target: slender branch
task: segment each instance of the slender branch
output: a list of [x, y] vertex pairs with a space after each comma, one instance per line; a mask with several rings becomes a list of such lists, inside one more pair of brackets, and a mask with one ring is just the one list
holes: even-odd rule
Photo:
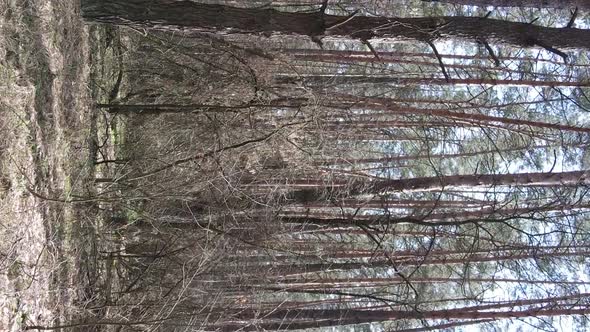
[[447, 82], [450, 82], [450, 78], [445, 68], [442, 58], [433, 42], [431, 41], [427, 41], [427, 42], [432, 49], [438, 61], [442, 72]]
[[572, 28], [574, 24], [578, 14], [578, 7], [576, 7], [571, 13], [572, 15], [567, 25], [566, 24], [566, 28]]
[[360, 10], [355, 10], [355, 11], [340, 21], [339, 21], [335, 23], [330, 26], [326, 27], [326, 29], [324, 30], [328, 31], [339, 27], [346, 24], [347, 23], [353, 19], [359, 11]]
[[548, 172], [548, 173], [552, 173], [556, 165], [557, 161], [557, 154], [556, 150], [553, 150], [554, 158], [554, 160], [551, 168]]
[[319, 13], [322, 15], [324, 15], [327, 8], [328, 2], [330, 0], [323, 0], [323, 1], [320, 8]]
[[370, 40], [362, 40], [363, 44], [365, 44], [369, 49], [375, 57], [377, 60], [381, 61], [381, 59], [378, 53], [374, 48], [370, 42], [368, 41]]
[[397, 265], [389, 254], [383, 247], [382, 241], [378, 240], [372, 233], [368, 228], [368, 226], [360, 223], [355, 224], [363, 231], [364, 231], [366, 235], [371, 241], [375, 243], [378, 249], [382, 249], [382, 253], [390, 263], [395, 272], [414, 292], [416, 296], [418, 295], [417, 291], [405, 274], [399, 270]]
[[531, 40], [534, 44], [539, 46], [545, 49], [550, 52], [558, 55], [562, 57], [564, 61], [564, 63], [567, 63], [568, 55], [565, 53], [539, 40], [535, 39]]
[[499, 67], [501, 63], [497, 56], [495, 55], [494, 51], [491, 47], [485, 40], [481, 40], [480, 42], [482, 43], [488, 52], [490, 56], [495, 64], [496, 67]]

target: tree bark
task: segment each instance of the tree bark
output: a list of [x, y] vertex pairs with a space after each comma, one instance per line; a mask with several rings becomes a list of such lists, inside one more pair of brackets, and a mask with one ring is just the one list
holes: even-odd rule
[[376, 194], [385, 192], [420, 191], [439, 189], [450, 187], [475, 187], [482, 186], [486, 187], [505, 186], [572, 186], [584, 184], [590, 184], [590, 171], [569, 171], [571, 172], [550, 173], [542, 172], [511, 174], [475, 174], [440, 176], [385, 180], [367, 181], [360, 181], [351, 184], [345, 181], [333, 181], [328, 185], [323, 183], [321, 179], [295, 179], [289, 182], [289, 186], [294, 189], [291, 196], [295, 197], [299, 193], [305, 193], [311, 197], [319, 196], [319, 191], [345, 192], [351, 195], [366, 193]]
[[[375, 59], [375, 55], [371, 52], [367, 51], [341, 50], [308, 49], [284, 49], [282, 52], [290, 55], [299, 60], [313, 60], [322, 61], [319, 59], [355, 59], [355, 61], [368, 61], [369, 58]], [[392, 59], [410, 59], [415, 58], [422, 59], [426, 58], [437, 59], [437, 56], [433, 53], [393, 51], [380, 51], [379, 56], [385, 61]], [[519, 56], [503, 55], [497, 54], [496, 58], [501, 61], [528, 61], [550, 63], [562, 65], [562, 62], [549, 59], [545, 59], [528, 56]], [[491, 57], [487, 55], [474, 54], [470, 55], [439, 53], [439, 56], [444, 59], [457, 59], [466, 62], [478, 60], [487, 60]], [[589, 67], [590, 65], [584, 64], [575, 64], [579, 67]]]
[[523, 47], [540, 46], [546, 48], [588, 48], [590, 44], [590, 30], [567, 28], [552, 28], [523, 23], [505, 21], [479, 17], [434, 17], [406, 18], [355, 16], [351, 18], [342, 16], [326, 15], [318, 12], [306, 13], [283, 12], [272, 9], [254, 8], [241, 8], [219, 5], [201, 4], [190, 1], [116, 0], [85, 0], [82, 7], [84, 19], [90, 21], [126, 25], [161, 28], [181, 28], [187, 30], [226, 33], [237, 33], [269, 35], [275, 33], [290, 35], [304, 35], [314, 37], [333, 36], [364, 40], [375, 38], [396, 38], [426, 42], [441, 38], [457, 38], [475, 41], [497, 42]]
[[425, 0], [423, 1], [436, 2], [440, 2], [454, 4], [486, 7], [484, 6], [505, 7], [522, 7], [543, 8], [566, 9], [573, 9], [577, 7], [581, 9], [590, 9], [590, 0]]
[[459, 175], [392, 180], [380, 181], [375, 183], [372, 187], [373, 190], [391, 190], [400, 191], [405, 190], [428, 189], [442, 188], [450, 186], [500, 186], [504, 185], [533, 186], [570, 185], [586, 184], [590, 182], [590, 171], [570, 171], [572, 172], [550, 173], [539, 172], [535, 173], [507, 174], [487, 174]]
[[[283, 279], [275, 286], [284, 288], [305, 289], [345, 288], [361, 288], [382, 287], [388, 285], [397, 285], [405, 281], [401, 278], [397, 277], [379, 278], [364, 277], [352, 278], [326, 278], [324, 279], [315, 277], [307, 279], [295, 278], [288, 280]], [[409, 280], [414, 284], [422, 283], [426, 284], [467, 283], [465, 282], [481, 283], [506, 283], [527, 284], [532, 285], [537, 284], [560, 285], [590, 285], [590, 282], [580, 281], [546, 280], [537, 280], [502, 278], [483, 278], [467, 277], [463, 278], [445, 277], [413, 277]], [[266, 286], [265, 282], [253, 286]]]
[[410, 85], [420, 85], [424, 84], [437, 85], [487, 85], [494, 86], [498, 85], [515, 86], [538, 86], [561, 87], [590, 87], [590, 82], [586, 81], [577, 81], [533, 80], [511, 79], [469, 78], [451, 78], [447, 79], [442, 77], [393, 77], [386, 75], [377, 76], [373, 75], [321, 74], [315, 75], [302, 75], [298, 76], [288, 75], [281, 75], [275, 78], [276, 85], [302, 82], [310, 86], [326, 86], [364, 84], [396, 84], [405, 86]]
[[[277, 310], [267, 314], [260, 314], [266, 321], [256, 324], [256, 327], [270, 330], [279, 329], [289, 330], [361, 324], [402, 319], [469, 319], [473, 320], [490, 319], [503, 319], [533, 317], [546, 317], [566, 315], [585, 315], [590, 313], [590, 309], [585, 307], [581, 308], [568, 308], [567, 305], [549, 306], [542, 308], [535, 307], [530, 309], [522, 310], [510, 309], [513, 304], [509, 303], [505, 307], [511, 310], [492, 311], [462, 310], [453, 309], [445, 310], [423, 311], [381, 310], [330, 309], [317, 309]], [[245, 325], [244, 323], [238, 324], [229, 323], [222, 326], [220, 331], [234, 331]], [[241, 317], [251, 313], [244, 310], [241, 314]], [[277, 319], [279, 323], [267, 321], [268, 319]], [[255, 326], [246, 326], [246, 330], [254, 330], [247, 328]]]

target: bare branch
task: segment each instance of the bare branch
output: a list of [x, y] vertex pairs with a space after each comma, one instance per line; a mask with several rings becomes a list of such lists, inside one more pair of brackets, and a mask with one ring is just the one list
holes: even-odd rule
[[576, 7], [571, 13], [572, 15], [567, 25], [566, 24], [566, 28], [572, 28], [574, 24], [578, 14], [578, 7]]
[[499, 67], [501, 63], [497, 56], [495, 54], [493, 50], [489, 44], [484, 40], [480, 41], [484, 46], [488, 52], [490, 56], [495, 64], [496, 67]]
[[360, 10], [355, 10], [355, 11], [346, 17], [342, 20], [335, 23], [330, 26], [326, 27], [326, 31], [333, 29], [334, 29], [347, 23], [353, 19], [359, 11]]
[[429, 46], [431, 47], [438, 61], [442, 72], [447, 82], [450, 82], [450, 78], [445, 68], [442, 58], [433, 42], [429, 41], [428, 42]]
[[328, 2], [330, 0], [323, 0], [322, 4], [320, 8], [319, 12], [321, 15], [325, 14], [325, 12], [327, 8]]
[[368, 41], [370, 40], [362, 40], [363, 44], [365, 44], [369, 49], [375, 57], [377, 60], [381, 61], [381, 59], [378, 53], [374, 48], [370, 42]]
[[559, 50], [539, 40], [535, 39], [533, 39], [533, 42], [534, 44], [544, 48], [545, 49], [550, 52], [558, 55], [562, 57], [564, 61], [564, 63], [567, 63], [568, 55], [562, 51]]

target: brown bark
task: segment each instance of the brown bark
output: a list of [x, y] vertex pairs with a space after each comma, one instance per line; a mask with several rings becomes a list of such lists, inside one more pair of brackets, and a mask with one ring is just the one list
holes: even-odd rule
[[[506, 257], [528, 255], [550, 255], [573, 254], [571, 251], [582, 249], [587, 250], [588, 246], [565, 247], [553, 246], [545, 246], [541, 247], [529, 246], [518, 246], [502, 248], [487, 248], [456, 250], [441, 250], [443, 249], [429, 251], [423, 250], [375, 251], [374, 249], [366, 250], [339, 248], [322, 248], [318, 246], [317, 249], [321, 250], [321, 254], [314, 254], [278, 255], [273, 256], [272, 260], [283, 263], [289, 261], [315, 262], [320, 256], [322, 260], [335, 260], [346, 259], [351, 262], [358, 261], [358, 259], [375, 259], [381, 256], [392, 257], [402, 262], [410, 261], [411, 262], [420, 259], [431, 261], [462, 259], [466, 261], [473, 257], [480, 259], [485, 259], [484, 254], [490, 254], [488, 258], [495, 257]], [[247, 256], [242, 254], [229, 257], [239, 258], [241, 263], [250, 263], [253, 265], [265, 265], [269, 260], [269, 256], [262, 254], [255, 256]]]
[[[287, 49], [282, 51], [293, 56], [297, 59], [305, 59], [319, 57], [334, 57], [346, 59], [375, 59], [375, 55], [371, 52], [363, 51], [341, 50], [306, 49]], [[391, 58], [401, 58], [405, 59], [412, 58], [425, 58], [438, 59], [434, 53], [405, 52], [397, 51], [380, 51], [379, 56], [385, 61]], [[543, 59], [534, 57], [502, 55], [496, 55], [496, 58], [501, 61], [521, 61], [544, 62], [562, 65], [564, 61], [557, 61], [549, 59]], [[489, 60], [489, 55], [469, 55], [449, 54], [439, 53], [439, 56], [444, 59], [457, 59], [470, 61], [477, 60]], [[576, 64], [577, 67], [586, 67], [590, 66], [586, 64]]]
[[[295, 55], [296, 60], [314, 61], [314, 69], [318, 62], [345, 64], [355, 63], [357, 68], [366, 68], [370, 70], [371, 66], [362, 66], [363, 63], [382, 63], [405, 64], [420, 66], [420, 72], [421, 76], [426, 76], [425, 74], [436, 72], [440, 72], [440, 64], [436, 60], [432, 61], [418, 60], [390, 57], [383, 57], [380, 53], [378, 59], [373, 55], [370, 57], [356, 57], [333, 55], [310, 54], [312, 55]], [[481, 65], [459, 64], [447, 64], [445, 64], [445, 69], [459, 69], [465, 72], [471, 71], [474, 73], [491, 72], [517, 76], [516, 74], [526, 77], [526, 75], [533, 75], [539, 79], [548, 80], [563, 80], [568, 79], [568, 76], [563, 74], [548, 74], [523, 70], [511, 69], [504, 67], [487, 66]], [[304, 68], [310, 68], [308, 63], [300, 65]], [[404, 71], [405, 75], [411, 73], [411, 71]], [[394, 71], [389, 72], [394, 73]]]
[[391, 190], [398, 191], [409, 190], [442, 188], [450, 186], [500, 186], [504, 185], [533, 186], [549, 186], [590, 184], [590, 171], [570, 171], [572, 172], [552, 173], [545, 173], [541, 172], [533, 173], [509, 174], [489, 174], [459, 175], [392, 180], [381, 181], [377, 182], [370, 187], [374, 191]]
[[442, 159], [461, 158], [489, 154], [494, 154], [511, 153], [521, 151], [525, 152], [530, 150], [551, 148], [551, 145], [539, 145], [537, 146], [524, 146], [500, 150], [488, 150], [469, 152], [465, 152], [453, 154], [426, 154], [418, 155], [396, 156], [392, 156], [369, 158], [336, 158], [314, 161], [313, 165], [324, 166], [333, 166], [342, 165], [346, 166], [364, 164], [370, 164], [377, 163], [382, 164], [382, 168], [389, 167], [390, 163], [398, 167], [401, 161], [409, 161], [423, 159], [428, 159], [432, 160], [437, 159]]
[[541, 213], [565, 211], [576, 209], [581, 210], [573, 213], [583, 213], [581, 209], [587, 210], [590, 206], [583, 204], [578, 205], [548, 206], [542, 206], [523, 208], [501, 208], [497, 207], [477, 209], [469, 211], [438, 213], [432, 213], [437, 207], [435, 206], [430, 208], [426, 215], [413, 215], [394, 217], [387, 215], [364, 215], [356, 216], [352, 219], [341, 215], [335, 215], [331, 213], [317, 213], [311, 214], [304, 212], [297, 212], [291, 213], [283, 212], [281, 219], [284, 223], [296, 223], [333, 226], [384, 225], [410, 224], [426, 226], [456, 226], [477, 223], [502, 223], [517, 219], [538, 218], [543, 216]]
[[424, 0], [422, 1], [439, 2], [462, 5], [477, 6], [488, 7], [486, 6], [503, 7], [522, 7], [543, 8], [566, 9], [573, 9], [577, 7], [581, 9], [590, 9], [590, 0]]
[[[579, 127], [575, 126], [531, 120], [518, 119], [482, 114], [455, 112], [438, 109], [421, 109], [408, 107], [388, 106], [381, 106], [375, 105], [366, 107], [369, 108], [383, 107], [392, 113], [389, 115], [406, 114], [415, 114], [435, 116], [461, 121], [471, 125], [489, 125], [492, 127], [498, 127], [493, 123], [500, 123], [506, 125], [512, 125], [537, 128], [543, 128], [564, 131], [568, 131], [586, 133], [590, 133], [590, 128]], [[413, 122], [407, 121], [373, 120], [355, 121], [349, 121], [331, 122], [324, 125], [324, 128], [330, 129], [347, 128], [345, 127], [358, 128], [393, 128], [419, 126], [424, 126], [424, 122], [417, 121]], [[432, 123], [442, 127], [447, 126], [454, 126], [454, 122], [442, 122], [428, 121], [429, 126]], [[356, 108], [363, 108], [362, 104], [354, 107]], [[499, 127], [504, 129], [504, 126]]]
[[[590, 184], [590, 171], [569, 171], [571, 172], [551, 173], [540, 172], [530, 173], [506, 174], [475, 174], [440, 176], [385, 180], [359, 181], [352, 183], [342, 180], [333, 180], [328, 183], [316, 178], [290, 180], [286, 186], [293, 189], [291, 196], [295, 198], [300, 194], [304, 193], [312, 197], [320, 196], [318, 191], [330, 191], [334, 193], [346, 193], [350, 195], [365, 193], [370, 193], [374, 194], [388, 192], [413, 191], [439, 190], [451, 187], [476, 187], [481, 186], [485, 187], [508, 186], [537, 186], [541, 187], [550, 186], [574, 186], [584, 184]], [[274, 186], [278, 184], [270, 182], [253, 186]]]
[[519, 86], [539, 86], [562, 87], [586, 87], [590, 86], [590, 82], [584, 81], [574, 81], [570, 82], [564, 81], [536, 80], [506, 79], [475, 78], [463, 79], [458, 78], [430, 77], [401, 77], [381, 76], [359, 75], [329, 74], [320, 74], [322, 75], [292, 76], [280, 76], [275, 79], [277, 84], [286, 84], [295, 83], [299, 81], [311, 86], [363, 84], [388, 84], [411, 85], [429, 84], [434, 85], [496, 85]]
[[[309, 289], [338, 288], [363, 288], [380, 287], [394, 285], [398, 285], [404, 282], [403, 278], [395, 277], [387, 278], [349, 278], [335, 279], [309, 278], [307, 279], [295, 278], [291, 280], [282, 279], [276, 286], [284, 288]], [[412, 284], [425, 283], [425, 284], [442, 283], [456, 283], [460, 284], [467, 283], [506, 283], [527, 284], [532, 285], [536, 284], [559, 285], [590, 285], [590, 282], [578, 281], [533, 280], [523, 279], [497, 278], [480, 278], [470, 277], [464, 278], [442, 277], [413, 277], [409, 279]], [[265, 284], [261, 284], [258, 286], [265, 286]]]
[[433, 17], [407, 18], [356, 16], [352, 18], [314, 13], [305, 13], [283, 12], [272, 9], [254, 8], [239, 8], [220, 5], [202, 4], [190, 1], [114, 0], [86, 0], [82, 7], [84, 18], [91, 21], [119, 24], [159, 27], [177, 27], [197, 31], [261, 34], [277, 33], [291, 35], [304, 35], [317, 37], [328, 35], [365, 40], [373, 38], [398, 38], [423, 41], [429, 41], [440, 38], [460, 38], [475, 41], [499, 42], [524, 47], [538, 46], [558, 48], [587, 48], [590, 43], [590, 31], [570, 28], [550, 28], [524, 23], [511, 22], [479, 17]]
[[455, 321], [452, 322], [439, 324], [417, 328], [412, 328], [406, 329], [396, 330], [396, 332], [414, 332], [435, 331], [440, 331], [444, 330], [453, 329], [457, 327], [469, 325], [475, 325], [488, 322], [493, 322], [495, 319], [483, 319], [479, 320]]
[[362, 262], [330, 263], [289, 264], [275, 265], [274, 270], [276, 277], [280, 275], [290, 278], [296, 275], [321, 272], [324, 273], [338, 271], [353, 271], [361, 269], [366, 269], [399, 266], [423, 266], [446, 265], [456, 264], [461, 266], [467, 263], [480, 263], [510, 261], [517, 261], [531, 259], [539, 259], [544, 258], [549, 259], [561, 257], [565, 258], [570, 257], [585, 257], [590, 254], [590, 250], [583, 250], [574, 252], [540, 253], [534, 253], [516, 254], [512, 253], [501, 255], [472, 255], [467, 257], [449, 258], [430, 257], [428, 256], [419, 256], [408, 258], [396, 258], [379, 260], [375, 260], [366, 263]]
[[[240, 319], [244, 319], [246, 315], [250, 314], [254, 316], [258, 314], [267, 321], [259, 323], [255, 327], [272, 330], [277, 329], [290, 330], [334, 326], [351, 325], [402, 319], [445, 319], [449, 320], [458, 319], [471, 319], [475, 320], [488, 319], [503, 319], [533, 317], [546, 317], [566, 315], [585, 315], [590, 313], [590, 309], [585, 307], [580, 308], [563, 306], [540, 308], [533, 308], [522, 310], [514, 310], [510, 307], [515, 305], [509, 302], [505, 307], [511, 310], [491, 311], [436, 310], [430, 311], [374, 310], [337, 309], [311, 309], [289, 310], [278, 310], [268, 313], [252, 313], [248, 311], [242, 311]], [[244, 324], [233, 324], [229, 323], [222, 327], [222, 331], [235, 331], [238, 326], [243, 326]], [[280, 322], [268, 321], [270, 319], [276, 319]], [[243, 330], [256, 330], [247, 327]]]

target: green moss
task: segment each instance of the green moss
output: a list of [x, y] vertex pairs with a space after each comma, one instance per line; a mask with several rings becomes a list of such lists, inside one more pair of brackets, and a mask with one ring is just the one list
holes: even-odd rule
[[127, 221], [127, 223], [132, 224], [142, 219], [141, 216], [141, 212], [138, 211], [134, 209], [126, 209], [125, 212], [125, 217]]

